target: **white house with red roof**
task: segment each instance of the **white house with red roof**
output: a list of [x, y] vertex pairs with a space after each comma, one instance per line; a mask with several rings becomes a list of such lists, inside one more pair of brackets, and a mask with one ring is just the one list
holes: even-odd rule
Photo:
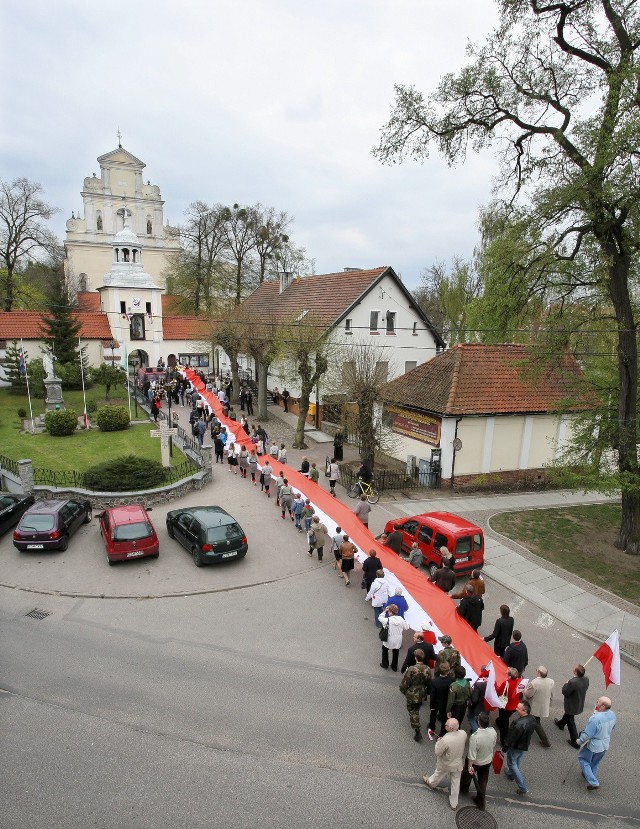
[[[442, 338], [391, 267], [384, 266], [371, 269], [346, 268], [341, 272], [308, 276], [281, 275], [280, 281], [263, 282], [240, 306], [248, 317], [257, 316], [283, 324], [308, 318], [328, 332], [334, 348], [329, 350], [331, 360], [340, 362], [349, 346], [371, 344], [379, 347], [381, 365], [390, 380], [432, 359], [445, 346]], [[294, 400], [300, 393], [294, 374], [285, 359], [269, 367], [269, 388], [286, 385]], [[333, 366], [333, 374], [339, 373], [339, 366]]]
[[442, 486], [460, 487], [489, 480], [511, 483], [524, 480], [534, 485], [545, 480], [544, 468], [556, 460], [570, 439], [577, 414], [593, 408], [598, 401], [574, 358], [567, 353], [552, 365], [540, 360], [525, 346], [508, 344], [496, 345], [460, 344], [438, 355], [434, 359], [391, 381], [384, 388], [385, 422], [396, 438], [395, 456], [404, 461], [412, 459], [426, 477], [429, 463], [440, 460]]

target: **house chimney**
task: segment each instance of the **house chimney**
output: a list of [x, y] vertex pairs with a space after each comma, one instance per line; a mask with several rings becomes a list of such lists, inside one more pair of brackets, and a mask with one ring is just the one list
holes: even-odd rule
[[358, 272], [362, 270], [362, 268], [356, 267], [344, 267], [343, 271], [346, 273], [354, 272]]
[[279, 289], [279, 293], [282, 294], [285, 290], [291, 283], [293, 280], [293, 272], [285, 271], [279, 273], [279, 278], [280, 284]]

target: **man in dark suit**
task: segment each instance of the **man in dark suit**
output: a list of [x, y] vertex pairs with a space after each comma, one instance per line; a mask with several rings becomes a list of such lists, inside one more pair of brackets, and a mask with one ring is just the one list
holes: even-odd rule
[[517, 668], [518, 673], [522, 676], [528, 664], [528, 651], [526, 646], [522, 639], [522, 633], [518, 630], [514, 630], [512, 636], [512, 640], [505, 650], [501, 660], [509, 667]]
[[423, 632], [419, 631], [414, 633], [413, 638], [413, 644], [409, 647], [404, 661], [400, 670], [403, 673], [410, 667], [416, 664], [414, 653], [418, 649], [422, 650], [424, 654], [424, 664], [428, 665], [430, 661], [435, 662], [436, 657], [433, 645], [424, 641], [424, 637]]
[[399, 524], [394, 524], [393, 531], [388, 536], [385, 542], [385, 546], [393, 550], [396, 554], [400, 555], [402, 551], [402, 542], [403, 538]]
[[589, 684], [589, 679], [586, 675], [584, 665], [575, 665], [573, 671], [573, 677], [562, 686], [562, 692], [564, 699], [564, 714], [562, 718], [554, 720], [555, 725], [561, 730], [567, 725], [569, 736], [568, 744], [577, 749], [581, 746], [577, 743], [578, 733], [575, 723], [575, 716], [583, 712], [586, 694]]
[[501, 657], [510, 642], [514, 626], [514, 620], [510, 615], [510, 608], [506, 605], [501, 605], [500, 610], [501, 616], [496, 620], [493, 633], [483, 638], [485, 642], [494, 641], [494, 650], [495, 654]]

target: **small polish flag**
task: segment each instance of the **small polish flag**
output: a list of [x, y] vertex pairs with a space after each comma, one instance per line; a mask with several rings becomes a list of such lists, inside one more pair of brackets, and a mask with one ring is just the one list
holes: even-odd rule
[[593, 656], [601, 662], [607, 688], [611, 683], [621, 685], [620, 671], [619, 634], [618, 629], [614, 631], [607, 640], [595, 652]]
[[487, 681], [485, 693], [485, 702], [493, 708], [504, 708], [504, 703], [500, 699], [496, 691], [496, 680], [495, 669], [492, 661], [490, 661], [487, 666], [489, 674], [487, 678]]

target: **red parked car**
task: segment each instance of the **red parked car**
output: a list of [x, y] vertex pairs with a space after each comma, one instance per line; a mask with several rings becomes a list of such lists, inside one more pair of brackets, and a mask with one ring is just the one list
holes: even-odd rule
[[458, 575], [466, 574], [484, 565], [484, 537], [482, 529], [468, 520], [447, 512], [430, 512], [408, 518], [397, 519], [387, 522], [384, 532], [388, 534], [392, 532], [395, 524], [399, 524], [402, 535], [402, 551], [408, 554], [413, 542], [417, 541], [423, 556], [423, 560], [432, 575], [441, 564], [442, 556], [439, 549], [445, 545], [454, 558], [454, 572]]
[[156, 532], [144, 507], [137, 505], [129, 505], [109, 508], [97, 516], [99, 520], [101, 533], [104, 541], [109, 565], [113, 565], [117, 561], [143, 557], [150, 557], [159, 558], [159, 544]]

